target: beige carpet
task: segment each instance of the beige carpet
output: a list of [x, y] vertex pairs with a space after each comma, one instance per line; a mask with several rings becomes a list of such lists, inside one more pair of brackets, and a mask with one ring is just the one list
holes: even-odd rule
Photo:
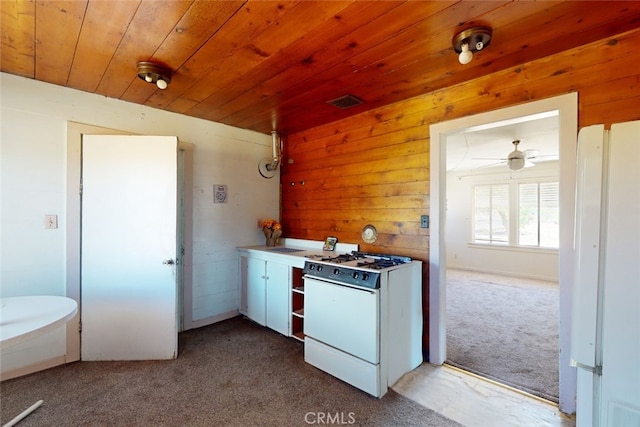
[[558, 402], [558, 360], [559, 355], [558, 338], [558, 309], [559, 299], [557, 283], [453, 270], [447, 270], [447, 361], [453, 365], [552, 401]]
[[180, 335], [180, 355], [176, 361], [117, 362], [81, 362], [59, 367], [1, 383], [1, 423], [5, 423], [41, 398], [45, 403], [22, 422], [18, 427], [41, 426], [301, 426], [313, 424], [343, 424], [359, 426], [458, 426], [455, 422], [391, 390], [381, 399], [374, 398], [303, 362], [303, 344], [259, 326], [240, 316], [217, 324], [186, 332]]

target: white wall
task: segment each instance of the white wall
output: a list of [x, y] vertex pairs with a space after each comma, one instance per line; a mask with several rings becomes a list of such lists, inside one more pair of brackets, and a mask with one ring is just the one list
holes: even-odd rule
[[[193, 143], [193, 302], [193, 319], [207, 324], [238, 309], [238, 276], [236, 246], [261, 244], [264, 238], [256, 224], [259, 218], [279, 217], [279, 181], [277, 177], [267, 180], [259, 176], [257, 166], [260, 159], [271, 155], [271, 136], [99, 96], [6, 74], [0, 73], [1, 110], [0, 175], [1, 200], [0, 219], [0, 296], [5, 297], [37, 294], [66, 295], [66, 218], [70, 213], [66, 212], [66, 170], [77, 165], [67, 165], [67, 122], [71, 121], [139, 134], [162, 135], [177, 135], [181, 141]], [[229, 193], [228, 204], [213, 204], [213, 184], [227, 184]], [[41, 345], [36, 352], [43, 360], [62, 356], [63, 343], [59, 346]], [[15, 368], [22, 363], [7, 350], [2, 353], [2, 372]], [[58, 214], [58, 229], [44, 230], [44, 214]]]
[[522, 182], [539, 178], [553, 180], [559, 179], [557, 162], [547, 162], [512, 173], [505, 167], [478, 170], [471, 172], [448, 172], [447, 177], [446, 245], [447, 267], [521, 277], [557, 281], [559, 273], [558, 268], [558, 251], [549, 249], [527, 248], [471, 244], [473, 186], [479, 184]]

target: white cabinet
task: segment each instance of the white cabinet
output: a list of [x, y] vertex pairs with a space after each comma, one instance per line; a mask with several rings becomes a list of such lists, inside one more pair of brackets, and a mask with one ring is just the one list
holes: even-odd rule
[[262, 326], [266, 325], [266, 262], [263, 260], [243, 257], [246, 270], [246, 278], [244, 282], [246, 299], [245, 310], [245, 315]]
[[266, 326], [284, 335], [289, 335], [289, 321], [290, 269], [288, 265], [264, 259], [247, 256], [240, 254], [240, 292], [241, 296], [240, 307], [240, 312], [261, 325]]
[[289, 277], [290, 268], [288, 265], [277, 263], [269, 260], [266, 264], [266, 326], [284, 335], [288, 336], [289, 332]]

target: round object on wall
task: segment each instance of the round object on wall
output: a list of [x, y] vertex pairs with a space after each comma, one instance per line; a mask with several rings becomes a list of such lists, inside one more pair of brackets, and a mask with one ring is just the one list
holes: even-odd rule
[[370, 244], [374, 243], [377, 239], [378, 235], [376, 228], [372, 225], [366, 225], [362, 230], [362, 238], [364, 242]]

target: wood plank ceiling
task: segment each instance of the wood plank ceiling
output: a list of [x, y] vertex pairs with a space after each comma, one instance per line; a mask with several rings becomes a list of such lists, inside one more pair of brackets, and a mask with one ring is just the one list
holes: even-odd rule
[[[275, 129], [287, 135], [377, 107], [451, 86], [498, 70], [523, 66], [526, 62], [640, 27], [640, 1], [541, 1], [181, 1], [134, 0], [1, 1], [1, 68], [4, 72], [265, 133]], [[477, 23], [493, 27], [492, 45], [475, 55], [471, 64], [460, 65], [451, 43], [454, 34]], [[137, 61], [153, 61], [173, 69], [172, 82], [165, 91], [136, 77]], [[349, 93], [365, 102], [349, 109], [340, 109], [326, 103]]]

